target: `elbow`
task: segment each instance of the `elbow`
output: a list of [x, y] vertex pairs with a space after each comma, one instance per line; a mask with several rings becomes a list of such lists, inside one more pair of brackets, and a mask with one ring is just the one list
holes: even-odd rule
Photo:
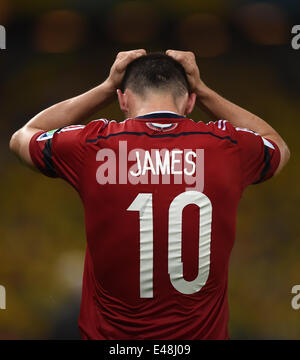
[[289, 160], [291, 155], [290, 150], [287, 145], [286, 147], [286, 151], [287, 163]]
[[290, 151], [287, 145], [285, 143], [283, 147], [282, 145], [280, 148], [280, 162], [278, 167], [275, 173], [275, 175], [278, 175], [281, 171], [285, 165], [286, 165], [290, 158]]
[[9, 142], [9, 147], [12, 152], [16, 154], [18, 154], [19, 146], [20, 148], [19, 144], [19, 140], [20, 130], [19, 130], [15, 132], [12, 136]]
[[290, 158], [290, 150], [287, 145], [286, 143], [281, 152], [282, 162], [283, 160], [283, 166], [286, 165]]

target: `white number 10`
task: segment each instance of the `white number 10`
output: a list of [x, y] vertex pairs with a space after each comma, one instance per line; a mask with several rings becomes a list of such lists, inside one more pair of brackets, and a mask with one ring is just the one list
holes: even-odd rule
[[[212, 213], [212, 206], [208, 197], [202, 193], [197, 191], [186, 191], [175, 197], [170, 206], [169, 210], [168, 239], [168, 270], [172, 284], [176, 290], [184, 294], [192, 294], [198, 292], [205, 284], [209, 276], [210, 260], [211, 231]], [[153, 206], [151, 193], [140, 193], [126, 210], [131, 211], [139, 211], [140, 227], [140, 298], [153, 298]], [[183, 276], [183, 265], [181, 253], [182, 247], [182, 213], [184, 208], [191, 204], [196, 204], [200, 209], [198, 263], [198, 275], [193, 281], [186, 281]]]

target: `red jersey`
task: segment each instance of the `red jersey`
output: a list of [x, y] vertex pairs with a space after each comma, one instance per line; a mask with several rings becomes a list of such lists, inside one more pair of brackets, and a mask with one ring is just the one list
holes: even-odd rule
[[227, 285], [229, 257], [234, 241], [238, 203], [246, 186], [266, 180], [272, 176], [279, 164], [280, 152], [276, 144], [247, 129], [234, 128], [229, 122], [223, 120], [207, 123], [197, 122], [170, 112], [148, 114], [121, 122], [102, 120], [95, 120], [84, 126], [70, 126], [46, 133], [40, 132], [34, 135], [30, 143], [30, 154], [37, 168], [47, 176], [63, 178], [78, 191], [84, 205], [87, 244], [79, 322], [82, 339], [192, 339], [228, 339], [228, 320]]

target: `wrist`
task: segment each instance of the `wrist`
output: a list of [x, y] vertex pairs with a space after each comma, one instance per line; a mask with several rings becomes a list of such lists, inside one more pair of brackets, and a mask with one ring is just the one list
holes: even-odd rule
[[207, 85], [202, 81], [201, 81], [196, 85], [195, 90], [195, 92], [199, 100], [203, 99], [208, 96], [210, 91], [211, 91]]
[[115, 95], [117, 88], [111, 79], [108, 78], [100, 85], [104, 91], [108, 94], [110, 94]]

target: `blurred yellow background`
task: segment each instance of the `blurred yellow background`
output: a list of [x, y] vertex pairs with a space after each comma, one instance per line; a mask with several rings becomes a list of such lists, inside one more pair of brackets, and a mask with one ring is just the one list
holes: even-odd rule
[[[263, 1], [213, 0], [162, 0], [142, 1], [92, 0], [79, 1], [57, 0], [46, 1], [0, 0], [0, 24], [5, 26], [7, 34], [6, 50], [0, 50], [0, 148], [1, 152], [0, 185], [0, 285], [5, 286], [7, 310], [0, 310], [0, 339], [45, 339], [78, 338], [76, 323], [79, 309], [85, 237], [83, 213], [79, 198], [67, 184], [60, 180], [49, 179], [22, 166], [9, 151], [8, 142], [13, 132], [41, 110], [55, 103], [83, 92], [103, 81], [107, 75], [111, 64], [118, 51], [142, 47], [150, 51], [163, 51], [170, 48], [195, 51], [204, 82], [226, 97], [260, 116], [270, 123], [286, 139], [291, 151], [291, 161], [279, 176], [266, 183], [248, 188], [241, 202], [238, 220], [236, 244], [232, 253], [229, 280], [230, 330], [232, 339], [300, 339], [300, 312], [291, 308], [291, 287], [300, 283], [299, 168], [297, 163], [300, 150], [299, 140], [300, 94], [300, 52], [291, 48], [291, 29], [294, 24], [300, 24], [300, 3], [292, 0]], [[116, 103], [94, 116], [122, 120], [123, 116]], [[209, 119], [197, 108], [191, 116], [196, 121]]]

